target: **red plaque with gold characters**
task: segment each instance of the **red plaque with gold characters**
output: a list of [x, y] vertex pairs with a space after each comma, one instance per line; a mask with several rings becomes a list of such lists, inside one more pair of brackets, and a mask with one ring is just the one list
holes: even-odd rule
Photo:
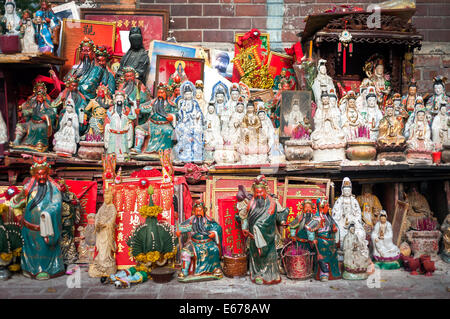
[[223, 229], [223, 233], [222, 244], [224, 253], [240, 254], [244, 254], [244, 238], [240, 227], [238, 223], [236, 222], [234, 217], [236, 212], [235, 207], [237, 201], [235, 196], [232, 196], [224, 198], [218, 200], [218, 207], [219, 223]]

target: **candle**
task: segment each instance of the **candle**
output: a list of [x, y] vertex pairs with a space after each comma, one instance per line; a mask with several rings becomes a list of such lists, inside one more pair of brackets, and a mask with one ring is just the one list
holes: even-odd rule
[[310, 47], [309, 54], [310, 59], [312, 59], [312, 50], [313, 42], [311, 39], [310, 43]]

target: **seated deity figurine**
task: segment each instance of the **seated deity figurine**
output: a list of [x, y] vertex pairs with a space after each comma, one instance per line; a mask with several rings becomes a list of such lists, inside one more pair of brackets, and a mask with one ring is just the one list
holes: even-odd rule
[[[134, 151], [139, 154], [142, 153], [157, 155], [160, 150], [172, 149], [173, 145], [172, 139], [174, 128], [174, 122], [177, 107], [167, 100], [167, 88], [164, 84], [160, 83], [157, 88], [157, 97], [151, 101], [149, 105], [141, 108], [140, 114], [149, 113], [150, 115], [146, 123], [136, 126], [135, 131], [135, 147]], [[143, 148], [146, 136], [148, 138], [148, 142], [144, 150]]]
[[175, 134], [177, 142], [173, 149], [175, 157], [182, 162], [202, 162], [203, 160], [204, 137], [203, 130], [204, 116], [198, 104], [193, 97], [193, 94], [195, 90], [193, 83], [189, 81], [185, 81], [181, 86], [182, 97], [179, 101], [179, 106], [180, 108], [177, 114], [177, 123], [175, 127]]
[[333, 207], [332, 212], [333, 219], [335, 220], [339, 227], [339, 240], [342, 241], [347, 233], [349, 224], [353, 222], [355, 226], [355, 232], [361, 242], [367, 246], [366, 235], [363, 224], [362, 217], [361, 209], [359, 204], [354, 195], [352, 195], [352, 184], [349, 178], [345, 177], [342, 183], [342, 187], [341, 188], [342, 194], [336, 201]]
[[247, 111], [240, 125], [241, 133], [238, 147], [238, 151], [240, 155], [241, 163], [246, 165], [267, 163], [267, 155], [269, 151], [268, 137], [263, 128], [261, 121], [256, 112], [255, 109], [254, 101], [249, 101], [247, 105]]
[[314, 119], [315, 128], [311, 135], [312, 146], [313, 150], [313, 160], [318, 162], [331, 161], [345, 160], [345, 151], [346, 141], [344, 132], [341, 127], [340, 122], [340, 115], [337, 107], [331, 108], [329, 96], [328, 92], [323, 91], [321, 97], [321, 102]]
[[361, 82], [361, 84], [359, 88], [359, 94], [355, 102], [358, 110], [361, 112], [367, 108], [367, 99], [366, 99], [368, 92], [368, 87], [373, 85], [370, 79], [366, 78]]
[[220, 120], [216, 112], [215, 105], [213, 102], [209, 102], [208, 109], [205, 118], [204, 139], [205, 137], [204, 160], [206, 162], [214, 162], [214, 151], [219, 148], [223, 147], [223, 140], [220, 129]]
[[369, 251], [368, 246], [361, 242], [355, 232], [356, 228], [353, 222], [349, 224], [347, 233], [343, 240], [344, 262], [343, 261], [344, 267], [343, 278], [349, 280], [360, 280], [367, 279], [369, 275], [367, 270], [371, 263], [369, 255]]
[[409, 116], [415, 111], [416, 101], [419, 96], [417, 93], [417, 86], [416, 82], [413, 78], [408, 86], [408, 93], [401, 98], [401, 103], [402, 107], [406, 110]]
[[203, 114], [206, 114], [207, 112], [208, 104], [204, 97], [204, 84], [202, 80], [197, 80], [195, 83], [195, 89], [196, 87], [195, 94], [195, 99], [198, 103]]
[[188, 219], [179, 225], [179, 229], [176, 233], [178, 237], [184, 233], [191, 233], [191, 238], [185, 247], [183, 247], [181, 252], [182, 268], [178, 276], [178, 281], [183, 282], [187, 282], [221, 279], [223, 275], [220, 262], [222, 251], [222, 228], [217, 222], [206, 215], [207, 209], [205, 205], [201, 200], [197, 200], [193, 206], [192, 216]]
[[383, 115], [378, 105], [376, 91], [374, 87], [369, 87], [368, 92], [366, 96], [367, 103], [366, 108], [361, 111], [366, 123], [369, 127], [370, 131], [370, 138], [372, 141], [376, 141], [378, 137], [379, 133], [379, 124], [383, 116]]
[[450, 117], [448, 112], [449, 110], [449, 105], [442, 103], [439, 109], [439, 113], [434, 117], [432, 124], [432, 139], [434, 143], [437, 150], [443, 150], [443, 144], [449, 142], [449, 135]]
[[302, 123], [305, 116], [301, 110], [300, 107], [299, 99], [293, 99], [291, 111], [285, 115], [284, 116], [285, 124], [284, 128], [284, 132], [286, 136], [292, 136], [293, 132], [294, 129], [301, 123]]
[[[65, 156], [70, 156], [74, 155], [77, 151], [77, 146], [80, 140], [78, 130], [78, 118], [74, 112], [75, 111], [69, 111], [70, 105], [66, 105], [67, 110], [61, 122], [59, 131], [55, 133], [54, 138], [54, 150], [58, 155]], [[69, 116], [74, 115], [74, 118]]]
[[228, 144], [231, 145], [236, 145], [238, 142], [240, 138], [241, 130], [240, 126], [245, 115], [245, 107], [244, 102], [242, 98], [240, 98], [239, 101], [236, 106], [235, 111], [232, 115], [228, 124], [229, 135], [229, 139]]
[[364, 228], [366, 233], [370, 234], [374, 226], [379, 218], [379, 214], [382, 209], [382, 206], [377, 196], [372, 193], [372, 184], [362, 184], [362, 191], [361, 195], [357, 196], [357, 200], [361, 209], [362, 215], [362, 219], [364, 223]]
[[103, 140], [104, 132], [105, 120], [107, 111], [112, 104], [112, 98], [109, 91], [107, 87], [101, 84], [98, 88], [96, 92], [97, 96], [95, 99], [91, 99], [85, 109], [85, 113], [90, 114], [89, 119], [88, 129], [86, 134], [81, 138], [82, 140], [86, 139], [87, 135], [98, 137], [101, 140]]
[[385, 116], [380, 120], [379, 125], [379, 133], [377, 141], [378, 146], [379, 150], [378, 159], [384, 159], [394, 161], [402, 161], [406, 160], [406, 159], [403, 153], [406, 147], [406, 140], [403, 135], [403, 131], [404, 125], [402, 116], [395, 115], [395, 110], [393, 105], [388, 102], [386, 103]]
[[322, 59], [321, 58], [318, 62], [317, 69], [318, 73], [312, 85], [312, 88], [317, 106], [320, 107], [322, 102], [321, 99], [321, 94], [324, 90], [328, 92], [331, 88], [335, 90], [335, 85], [334, 87], [333, 79], [328, 75], [327, 74], [326, 60]]
[[231, 108], [233, 111], [234, 113], [236, 110], [236, 106], [239, 101], [240, 94], [239, 85], [238, 83], [232, 83], [232, 87], [231, 85], [229, 92], [230, 94], [230, 98], [227, 103], [228, 104], [228, 108]]
[[444, 220], [444, 221], [441, 226], [441, 230], [443, 233], [443, 248], [441, 256], [441, 258], [444, 262], [449, 263], [450, 263], [450, 214], [448, 214]]
[[385, 102], [391, 91], [390, 74], [385, 73], [385, 69], [384, 60], [377, 53], [365, 63], [364, 70], [367, 76], [371, 81], [375, 88], [377, 100], [377, 104], [381, 106], [384, 110]]
[[342, 114], [346, 114], [346, 111], [348, 107], [356, 108], [357, 110], [357, 106], [356, 103], [357, 97], [354, 91], [350, 90], [351, 91], [348, 91], [346, 95], [343, 97], [342, 98], [339, 103], [339, 108]]
[[12, 148], [41, 152], [47, 152], [49, 145], [49, 138], [52, 134], [53, 130], [56, 129], [56, 123], [57, 115], [54, 109], [47, 103], [45, 93], [41, 92], [38, 92], [35, 100], [30, 102], [28, 108], [22, 110], [24, 121], [23, 123], [17, 123], [15, 131], [15, 137], [14, 141], [10, 143]]
[[428, 202], [424, 195], [420, 194], [418, 191], [418, 185], [412, 184], [408, 193], [405, 193], [405, 200], [409, 205], [407, 213], [407, 219], [409, 224], [412, 229], [417, 229], [417, 222], [425, 218], [434, 218]]
[[278, 135], [274, 127], [272, 122], [267, 114], [265, 110], [259, 110], [257, 113], [262, 125], [262, 131], [264, 132], [264, 136], [266, 136], [268, 140], [269, 152], [269, 159], [271, 163], [285, 163], [285, 157], [283, 148], [279, 141]]
[[357, 110], [355, 105], [350, 105], [346, 108], [345, 113], [342, 114], [342, 120], [341, 120], [343, 124], [342, 128], [345, 134], [347, 142], [348, 141], [350, 141], [355, 138], [359, 128], [365, 126], [365, 124], [364, 120], [358, 110]]
[[387, 214], [383, 209], [380, 213], [380, 219], [376, 224], [373, 231], [372, 230], [371, 238], [373, 245], [373, 251], [372, 255], [375, 260], [375, 264], [382, 269], [396, 269], [400, 268], [399, 260], [400, 254], [400, 250], [393, 242], [393, 234], [392, 227], [391, 223], [387, 221]]
[[440, 105], [445, 103], [446, 104], [450, 104], [450, 97], [446, 94], [445, 89], [447, 78], [445, 77], [440, 76], [436, 76], [433, 80], [433, 84], [434, 94], [427, 100], [426, 107], [433, 117], [437, 115], [439, 113]]
[[431, 154], [434, 148], [434, 144], [431, 139], [431, 131], [430, 127], [426, 118], [426, 109], [418, 109], [414, 118], [414, 122], [409, 128], [409, 136], [407, 142], [407, 150], [406, 148], [408, 162], [413, 163], [426, 163], [431, 164], [432, 160]]

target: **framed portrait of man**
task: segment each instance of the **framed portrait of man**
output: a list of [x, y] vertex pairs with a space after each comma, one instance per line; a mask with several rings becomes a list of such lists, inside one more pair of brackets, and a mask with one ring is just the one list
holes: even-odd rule
[[311, 116], [311, 93], [308, 91], [283, 91], [281, 99], [280, 116], [280, 129], [281, 127], [280, 137], [287, 139], [291, 137], [294, 129], [299, 125], [302, 125], [305, 129], [309, 129], [313, 130], [313, 120]]

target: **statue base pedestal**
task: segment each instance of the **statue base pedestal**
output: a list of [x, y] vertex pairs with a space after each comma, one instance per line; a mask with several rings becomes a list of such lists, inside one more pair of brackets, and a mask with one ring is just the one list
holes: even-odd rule
[[214, 159], [216, 163], [220, 165], [227, 164], [233, 164], [239, 161], [239, 154], [235, 151], [234, 147], [228, 147], [224, 146], [223, 148], [219, 148], [214, 151]]
[[369, 276], [370, 275], [366, 272], [358, 273], [353, 273], [345, 271], [344, 270], [342, 278], [348, 280], [366, 280]]
[[80, 147], [78, 151], [78, 156], [83, 159], [97, 160], [101, 160], [104, 153], [104, 142], [94, 142], [80, 141]]
[[330, 148], [328, 149], [315, 149], [313, 152], [313, 161], [318, 162], [329, 162], [340, 161], [345, 160], [346, 157], [345, 152], [345, 148]]
[[394, 261], [375, 261], [374, 263], [376, 267], [377, 268], [387, 270], [393, 270], [398, 269], [400, 268], [400, 264], [398, 260]]
[[291, 139], [285, 142], [285, 155], [287, 160], [290, 161], [310, 161], [313, 155], [313, 150], [311, 147], [311, 142], [307, 140], [297, 140]]
[[240, 164], [245, 165], [262, 164], [266, 164], [268, 163], [268, 159], [267, 154], [250, 154], [246, 155], [244, 154], [240, 154]]
[[396, 162], [404, 162], [406, 161], [406, 157], [404, 153], [402, 152], [382, 152], [377, 155], [377, 160], [384, 160]]
[[427, 164], [431, 165], [432, 163], [432, 152], [426, 151], [422, 151], [408, 150], [406, 156], [408, 163], [413, 164]]

